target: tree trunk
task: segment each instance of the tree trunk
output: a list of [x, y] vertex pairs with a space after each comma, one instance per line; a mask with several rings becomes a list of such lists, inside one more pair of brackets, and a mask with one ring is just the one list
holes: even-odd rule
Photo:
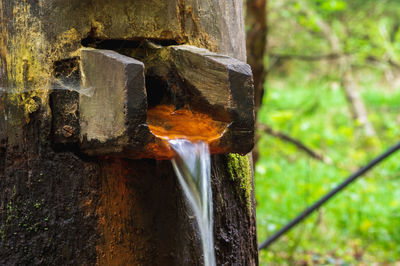
[[[341, 83], [349, 105], [354, 120], [360, 124], [364, 131], [365, 135], [371, 137], [376, 135], [374, 128], [368, 118], [368, 113], [357, 87], [357, 84], [353, 76], [351, 65], [351, 63], [348, 56], [338, 56], [338, 67], [340, 75], [342, 76]], [[331, 27], [320, 18], [319, 18], [314, 14], [313, 10], [309, 8], [302, 1], [302, 6], [304, 7], [304, 11], [310, 15], [310, 16], [317, 17], [316, 22], [327, 41], [331, 47], [333, 54], [339, 55], [344, 54], [341, 43], [337, 35], [333, 31]]]
[[[58, 65], [79, 60], [79, 49], [88, 43], [102, 41], [113, 45], [149, 39], [162, 44], [190, 44], [234, 57], [242, 61], [246, 60], [242, 4], [240, 0], [229, 1], [215, 0], [205, 2], [192, 0], [159, 1], [153, 0], [104, 0], [94, 1], [28, 0], [22, 1], [0, 0], [1, 29], [0, 62], [1, 87], [0, 93], [0, 265], [60, 265], [202, 265], [202, 252], [195, 221], [186, 203], [169, 161], [161, 161], [150, 159], [135, 160], [109, 156], [89, 156], [81, 151], [73, 120], [80, 112], [66, 104], [78, 96], [77, 92], [69, 91], [65, 94], [50, 90], [56, 86], [53, 82]], [[215, 223], [214, 228], [217, 265], [258, 265], [255, 219], [254, 196], [252, 189], [252, 176], [247, 157], [236, 155], [212, 155], [212, 181]], [[55, 130], [62, 124], [62, 131]]]
[[246, 37], [248, 63], [251, 65], [253, 72], [255, 87], [255, 104], [256, 114], [261, 106], [264, 93], [264, 83], [267, 74], [264, 65], [264, 59], [266, 50], [267, 34], [267, 0], [247, 0], [246, 3], [247, 10], [246, 11], [246, 23], [249, 27]]
[[[254, 88], [255, 114], [257, 118], [258, 111], [261, 107], [264, 94], [264, 83], [266, 78], [267, 72], [264, 65], [264, 59], [266, 51], [267, 35], [267, 0], [246, 0], [246, 24], [250, 28], [247, 32], [246, 39], [247, 52], [248, 62], [252, 68], [254, 80]], [[254, 162], [257, 162], [259, 155], [257, 146], [255, 146], [252, 153]], [[257, 135], [256, 137], [256, 143], [258, 142]]]

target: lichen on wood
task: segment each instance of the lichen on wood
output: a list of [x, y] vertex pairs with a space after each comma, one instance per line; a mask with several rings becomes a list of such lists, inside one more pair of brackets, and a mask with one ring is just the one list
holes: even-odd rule
[[10, 102], [22, 110], [25, 116], [25, 120], [29, 123], [29, 115], [35, 112], [42, 106], [46, 106], [48, 99], [48, 91], [51, 86], [52, 79], [53, 63], [63, 57], [73, 56], [75, 53], [67, 53], [64, 51], [78, 48], [75, 43], [79, 43], [80, 37], [74, 28], [69, 29], [54, 37], [56, 41], [50, 42], [43, 30], [43, 23], [32, 10], [32, 6], [28, 2], [23, 1], [12, 6], [13, 22], [11, 27], [5, 24], [4, 20], [2, 20], [1, 31], [1, 42], [3, 47], [0, 51], [2, 60], [2, 68], [7, 76], [2, 78], [7, 80], [3, 85], [8, 93]]
[[[3, 38], [7, 36], [9, 40], [8, 45], [8, 50], [3, 50], [3, 56], [8, 68], [7, 78], [9, 82], [11, 93], [10, 100], [23, 109], [27, 120], [29, 114], [34, 112], [39, 109], [39, 104], [34, 98], [40, 99], [42, 95], [36, 88], [43, 87], [45, 82], [49, 77], [49, 66], [44, 63], [46, 59], [46, 41], [40, 29], [40, 22], [35, 17], [31, 15], [30, 5], [25, 3], [21, 3], [13, 7], [14, 30], [22, 34], [8, 34], [6, 25], [2, 25], [3, 34]], [[32, 28], [25, 27], [32, 24]]]
[[[91, 157], [82, 154], [75, 142], [55, 143], [54, 135], [50, 134], [57, 110], [49, 107], [58, 103], [49, 99], [49, 91], [55, 70], [55, 63], [79, 56], [79, 50], [86, 39], [113, 41], [141, 41], [146, 39], [174, 44], [192, 44], [245, 61], [244, 33], [241, 1], [212, 0], [208, 1], [187, 0], [181, 1], [182, 12], [177, 12], [177, 0], [166, 1], [150, 0], [100, 0], [92, 1], [70, 0], [26, 0], [20, 1], [0, 0], [0, 71], [2, 78], [0, 86], [7, 91], [0, 96], [0, 113], [5, 115], [0, 118], [0, 208], [0, 265], [7, 265], [57, 265], [70, 264], [75, 265], [114, 264], [120, 261], [143, 265], [196, 265], [201, 257], [197, 236], [178, 187], [169, 162], [120, 159], [114, 161], [107, 157]], [[227, 156], [216, 154], [213, 158], [213, 181], [215, 216], [215, 245], [218, 265], [257, 265], [257, 250], [254, 215], [249, 216], [246, 207], [246, 192], [240, 186], [243, 175], [235, 172], [242, 168], [241, 162], [231, 161], [235, 183], [228, 177]], [[71, 108], [60, 108], [65, 116], [72, 117], [77, 107], [72, 104]], [[61, 128], [73, 125], [65, 122]], [[183, 23], [183, 32], [178, 23]], [[16, 197], [12, 190], [16, 186]], [[72, 115], [66, 113], [72, 109]]]

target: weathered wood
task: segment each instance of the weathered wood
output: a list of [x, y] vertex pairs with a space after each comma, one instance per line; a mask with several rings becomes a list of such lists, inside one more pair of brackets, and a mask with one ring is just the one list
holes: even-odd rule
[[[0, 0], [0, 80], [2, 93], [0, 99], [0, 265], [53, 265], [58, 264], [95, 265], [201, 265], [201, 255], [199, 241], [190, 212], [184, 206], [184, 199], [168, 161], [118, 159], [111, 157], [95, 157], [82, 154], [70, 136], [54, 129], [60, 126], [71, 126], [75, 111], [59, 104], [68, 99], [73, 101], [73, 96], [51, 95], [48, 88], [55, 86], [54, 79], [61, 79], [55, 74], [58, 64], [78, 57], [81, 46], [94, 46], [103, 40], [140, 42], [145, 38], [170, 44], [190, 44], [245, 61], [245, 52], [242, 1], [214, 0], [210, 1], [180, 0], [162, 1], [150, 0], [77, 0], [65, 1], [61, 0], [23, 1]], [[251, 173], [239, 170], [249, 161], [245, 157], [213, 156], [213, 189], [215, 212], [215, 245], [218, 265], [257, 265], [257, 249], [254, 214], [251, 204]]]
[[254, 105], [253, 82], [251, 70], [250, 66], [236, 59], [209, 52], [204, 49], [182, 45], [171, 47], [172, 51], [172, 61], [174, 66], [177, 70], [179, 77], [190, 85], [186, 90], [189, 90], [188, 94], [193, 95], [189, 101], [196, 108], [211, 115], [216, 119], [229, 123], [228, 129], [222, 137], [220, 145], [225, 152], [232, 152], [244, 154], [250, 152], [254, 144]]
[[80, 129], [79, 122], [79, 96], [78, 92], [70, 89], [71, 88], [79, 88], [80, 84], [79, 62], [78, 57], [58, 62], [54, 65], [54, 76], [56, 80], [54, 82], [54, 91], [51, 93], [49, 103], [52, 114], [51, 129], [51, 138], [54, 144], [59, 145], [67, 145], [65, 144], [77, 145], [79, 142]]
[[[160, 101], [169, 96], [174, 99], [170, 104], [174, 104], [177, 109], [184, 106], [208, 115], [216, 121], [226, 122], [226, 129], [221, 132], [221, 139], [210, 144], [212, 153], [221, 153], [234, 152], [244, 154], [250, 152], [253, 146], [254, 132], [254, 110], [252, 74], [249, 65], [238, 60], [230, 57], [210, 52], [206, 49], [184, 45], [162, 47], [151, 44], [157, 48], [137, 51], [129, 51], [125, 48], [125, 53], [141, 54], [146, 67], [147, 81], [151, 78], [159, 80], [156, 84], [145, 84], [144, 67], [143, 63], [130, 57], [124, 56], [110, 50], [92, 49], [81, 49], [81, 68], [83, 88], [93, 90], [92, 95], [88, 96], [81, 94], [79, 103], [81, 144], [83, 151], [90, 155], [112, 155], [127, 158], [160, 158], [160, 152], [164, 153], [161, 158], [168, 158], [164, 143], [148, 127], [146, 117], [149, 105], [156, 104], [150, 102], [154, 96], [145, 94], [155, 94]], [[63, 128], [55, 131], [65, 131], [64, 124]], [[180, 95], [180, 101], [175, 100]]]
[[104, 155], [121, 154], [129, 144], [130, 148], [139, 152], [147, 145], [150, 139], [150, 132], [146, 124], [147, 104], [144, 71], [144, 66], [142, 62], [110, 50], [84, 49], [81, 52], [81, 64], [82, 82], [83, 88], [89, 88], [93, 90], [93, 94], [89, 97], [85, 95], [80, 95], [79, 107], [80, 113], [80, 118], [81, 148], [90, 155]]

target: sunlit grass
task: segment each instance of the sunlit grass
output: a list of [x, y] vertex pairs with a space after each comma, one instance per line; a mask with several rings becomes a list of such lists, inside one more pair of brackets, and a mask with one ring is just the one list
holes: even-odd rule
[[[369, 112], [369, 117], [377, 132], [377, 138], [365, 138], [358, 124], [351, 117], [343, 91], [333, 80], [309, 80], [301, 83], [298, 77], [270, 79], [267, 83], [268, 91], [265, 97], [263, 107], [259, 113], [259, 123], [265, 123], [298, 139], [319, 153], [330, 159], [332, 163], [328, 164], [314, 160], [292, 145], [270, 136], [260, 133], [258, 148], [260, 156], [256, 165], [255, 178], [256, 186], [258, 237], [260, 242], [280, 228], [307, 206], [322, 196], [347, 177], [351, 173], [390, 146], [400, 140], [400, 90], [385, 90], [372, 84], [367, 88], [363, 88], [362, 95]], [[322, 264], [345, 264], [400, 261], [400, 154], [396, 154], [334, 198], [320, 210], [277, 242], [266, 251], [261, 252], [260, 257], [262, 265], [289, 264], [304, 262]]]

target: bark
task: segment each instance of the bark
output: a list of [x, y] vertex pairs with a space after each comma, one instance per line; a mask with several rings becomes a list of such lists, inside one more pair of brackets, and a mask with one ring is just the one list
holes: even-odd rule
[[264, 57], [266, 52], [267, 32], [267, 12], [266, 10], [267, 0], [247, 0], [246, 3], [247, 10], [246, 11], [246, 24], [249, 28], [246, 36], [247, 56], [248, 62], [252, 68], [255, 87], [255, 104], [256, 114], [261, 106], [262, 100], [264, 93], [264, 83], [267, 74], [264, 65]]
[[[68, 105], [77, 94], [71, 90], [62, 95], [51, 95], [47, 88], [55, 86], [51, 81], [60, 62], [68, 62], [77, 58], [77, 50], [84, 44], [107, 40], [112, 42], [149, 39], [166, 44], [189, 44], [201, 47], [245, 61], [245, 44], [241, 1], [226, 2], [221, 0], [202, 2], [186, 0], [164, 1], [113, 1], [109, 0], [91, 1], [31, 0], [21, 1], [1, 0], [0, 4], [1, 32], [0, 56], [1, 60], [0, 131], [0, 265], [11, 265], [95, 265], [202, 265], [201, 248], [195, 222], [186, 204], [169, 161], [139, 160], [101, 156], [88, 156], [82, 153], [72, 130], [74, 116], [80, 112]], [[251, 173], [240, 174], [240, 164], [232, 164], [233, 159], [227, 155], [215, 155], [212, 159], [212, 173], [215, 225], [215, 246], [218, 265], [258, 265], [254, 205], [254, 196], [251, 191], [251, 183], [248, 188], [237, 185], [243, 176], [252, 179]], [[62, 124], [68, 124], [64, 131], [54, 130]]]
[[[254, 94], [255, 114], [257, 119], [257, 114], [261, 106], [264, 94], [264, 85], [267, 73], [264, 64], [264, 59], [266, 51], [267, 33], [267, 0], [246, 0], [246, 24], [249, 28], [246, 35], [247, 56], [247, 60], [253, 70], [254, 86]], [[258, 160], [258, 152], [257, 147], [255, 147], [252, 154], [255, 162]]]

